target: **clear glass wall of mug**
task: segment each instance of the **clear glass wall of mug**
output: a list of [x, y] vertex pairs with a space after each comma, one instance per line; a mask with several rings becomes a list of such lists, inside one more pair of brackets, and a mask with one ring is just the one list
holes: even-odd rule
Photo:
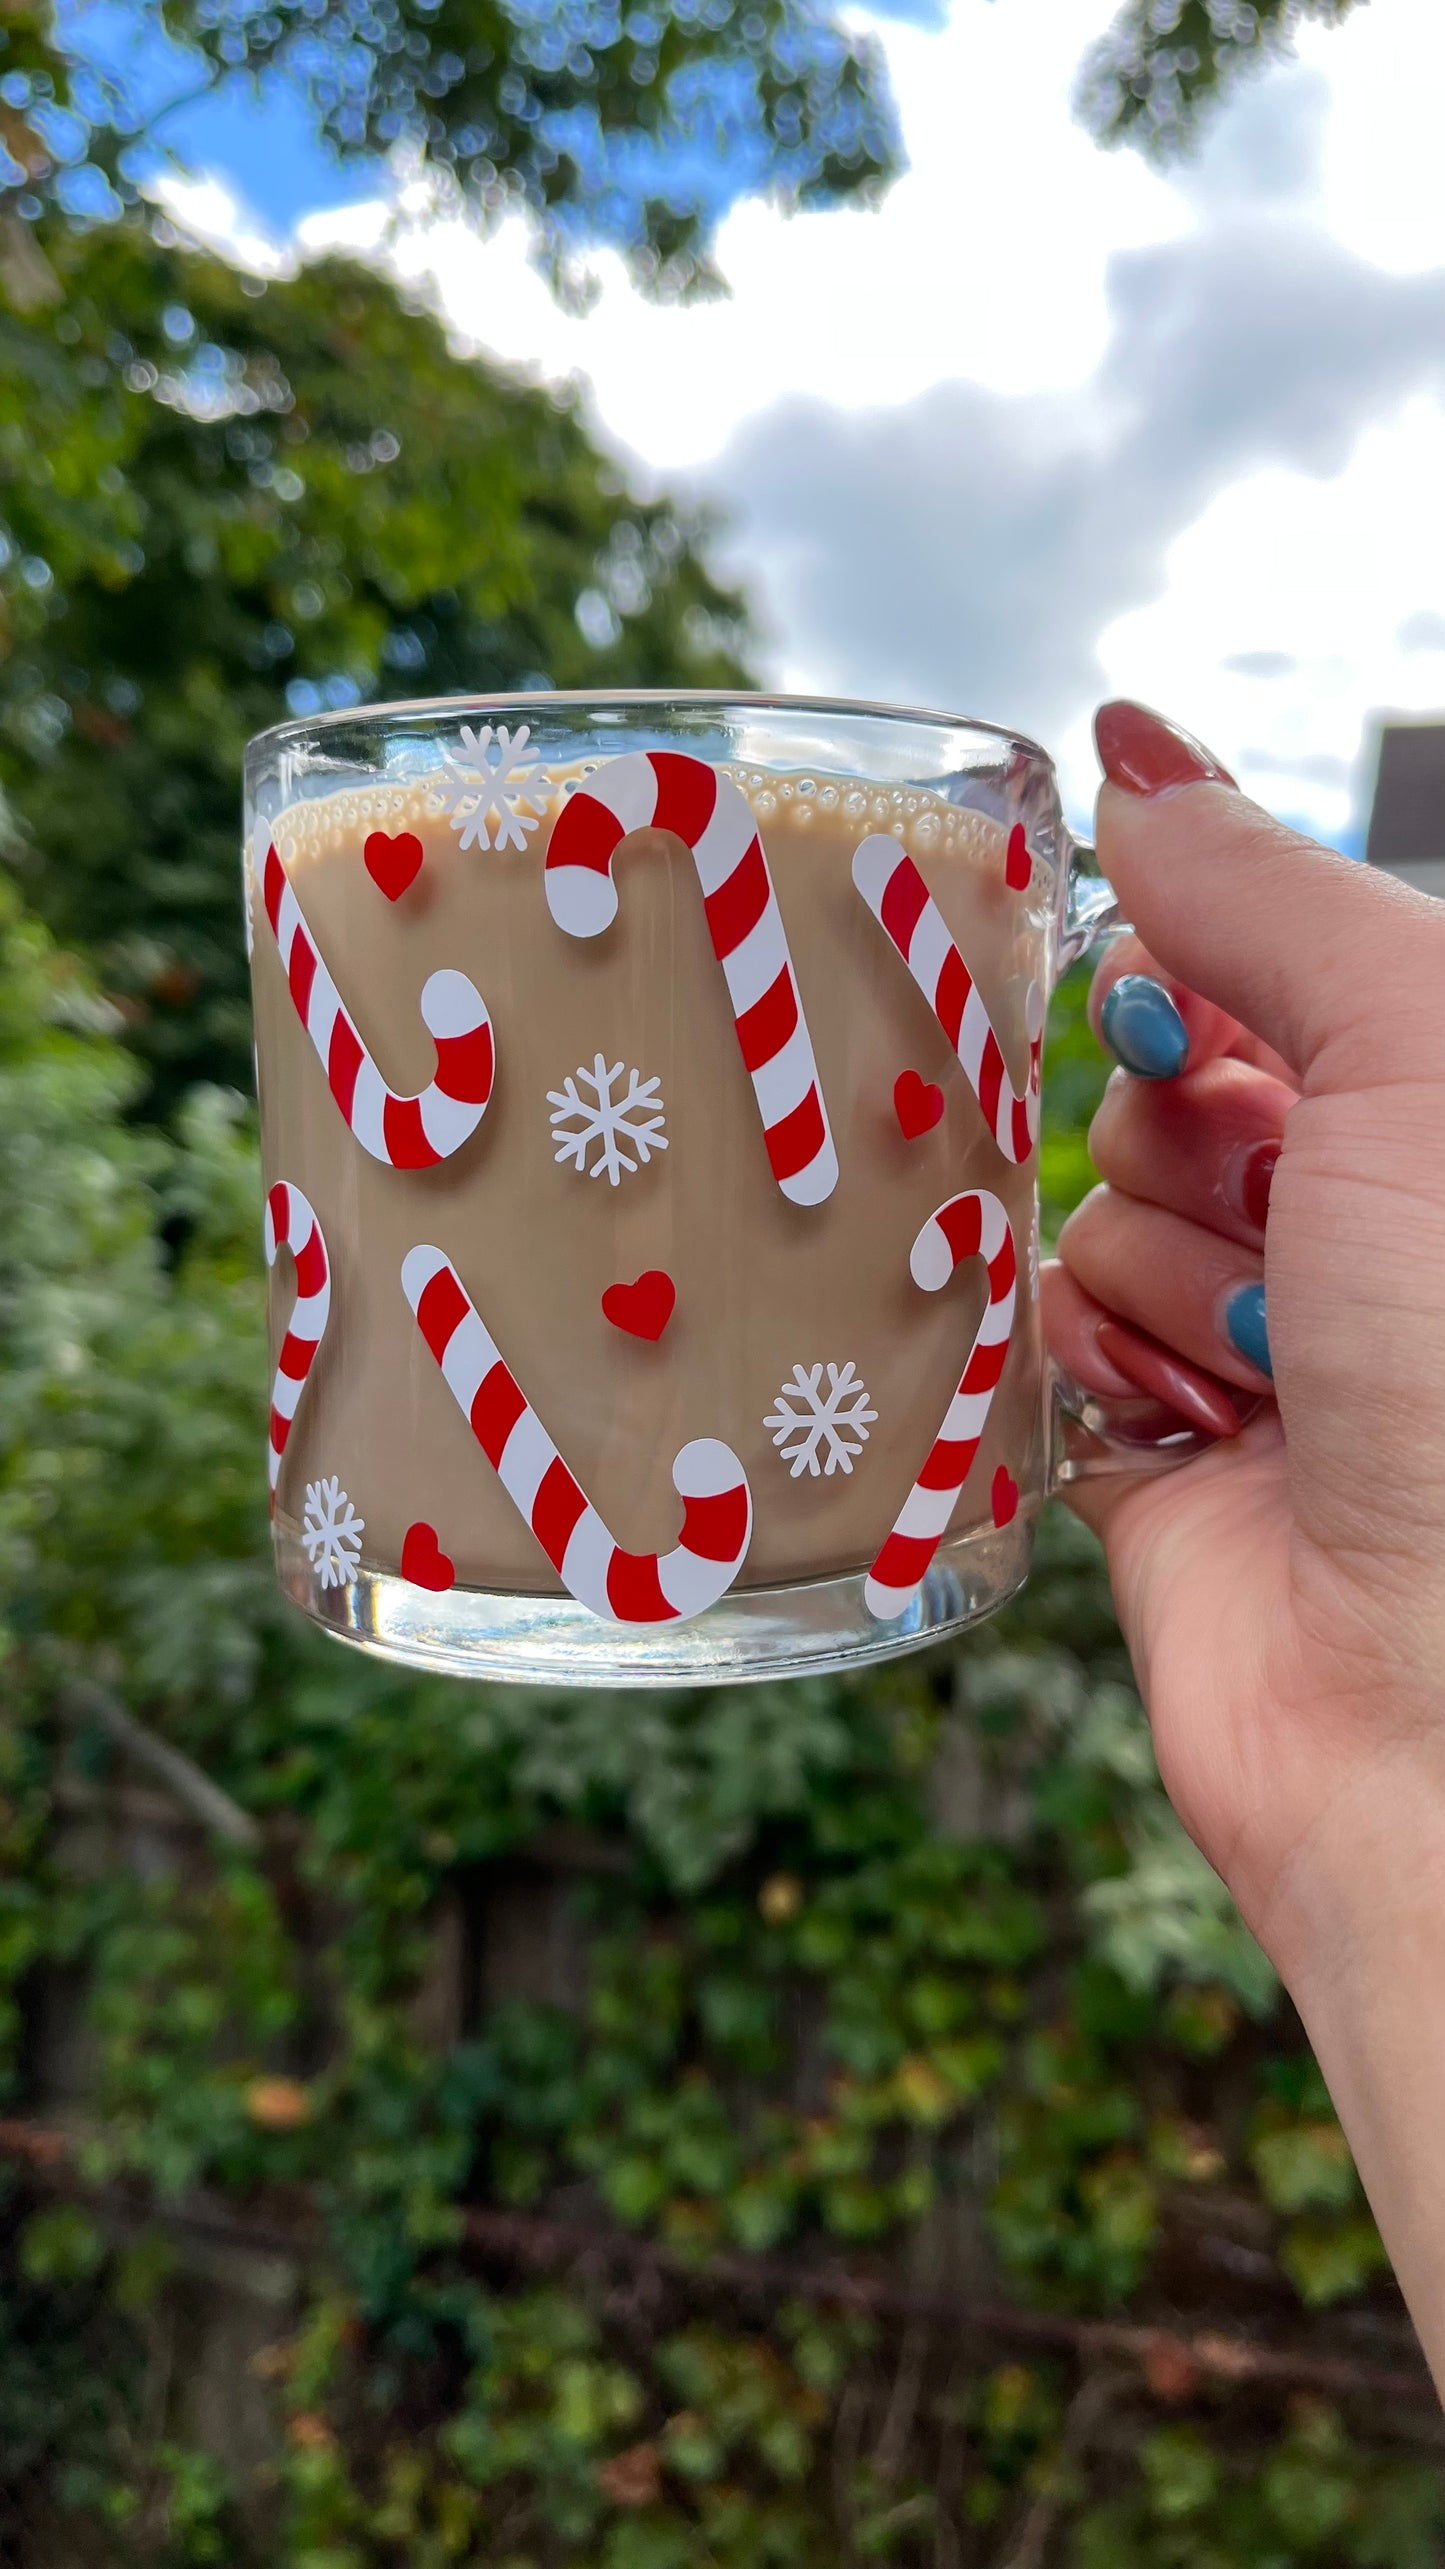
[[1052, 1475], [1114, 1428], [1134, 1466], [1188, 1450], [1188, 1439], [1140, 1445], [1157, 1421], [1085, 1417], [1048, 1377], [1037, 1315], [1039, 1068], [1046, 992], [1108, 906], [1064, 829], [1051, 763], [1034, 743], [977, 722], [873, 707], [755, 697], [533, 697], [391, 706], [279, 726], [248, 751], [245, 849], [272, 1292], [271, 1494], [278, 1572], [289, 1596], [334, 1633], [394, 1658], [467, 1675], [620, 1684], [732, 1681], [886, 1658], [990, 1612], [1027, 1576], [1035, 1517]]

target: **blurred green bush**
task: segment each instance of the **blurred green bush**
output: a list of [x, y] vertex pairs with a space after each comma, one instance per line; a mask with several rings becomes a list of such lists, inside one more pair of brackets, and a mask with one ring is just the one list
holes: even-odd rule
[[739, 600], [710, 577], [698, 550], [700, 521], [666, 502], [638, 503], [587, 435], [573, 393], [550, 394], [451, 355], [441, 328], [363, 268], [328, 261], [265, 287], [215, 259], [163, 242], [139, 219], [87, 231], [64, 225], [45, 232], [52, 298], [27, 315], [0, 306], [0, 481], [9, 549], [0, 570], [6, 650], [0, 712], [0, 777], [11, 807], [8, 853], [31, 903], [64, 940], [90, 954], [150, 1075], [146, 1110], [165, 1113], [200, 1076], [250, 1086], [249, 1006], [238, 919], [237, 790], [245, 739], [280, 717], [375, 696], [444, 694], [461, 688], [734, 683], [746, 637]]

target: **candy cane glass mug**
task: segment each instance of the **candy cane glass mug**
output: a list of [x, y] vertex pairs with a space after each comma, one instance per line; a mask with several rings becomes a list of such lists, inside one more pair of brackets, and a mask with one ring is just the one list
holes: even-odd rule
[[1046, 1360], [1039, 1332], [1037, 1138], [1045, 993], [1114, 916], [1110, 894], [1064, 827], [1051, 762], [1034, 743], [983, 723], [872, 706], [717, 695], [534, 696], [387, 706], [280, 725], [249, 748], [245, 846], [271, 1281], [270, 1481], [278, 1572], [287, 1594], [328, 1630], [386, 1656], [442, 1672], [539, 1681], [685, 1685], [847, 1667], [922, 1645], [996, 1608], [1027, 1576], [1036, 1514], [1049, 1488], [1086, 1470], [1150, 1468], [1199, 1445], [1149, 1405], [1088, 1401]]

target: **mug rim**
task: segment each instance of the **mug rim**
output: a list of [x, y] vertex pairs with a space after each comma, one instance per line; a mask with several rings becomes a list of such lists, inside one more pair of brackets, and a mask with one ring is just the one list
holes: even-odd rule
[[1029, 734], [987, 719], [938, 709], [869, 700], [739, 689], [613, 689], [474, 691], [416, 699], [382, 699], [307, 715], [291, 716], [250, 737], [246, 744], [246, 756], [314, 734], [372, 721], [475, 711], [484, 708], [512, 710], [535, 708], [736, 707], [742, 711], [796, 713], [819, 717], [867, 718], [935, 724], [993, 737], [1038, 760], [1053, 774], [1055, 763], [1046, 748]]

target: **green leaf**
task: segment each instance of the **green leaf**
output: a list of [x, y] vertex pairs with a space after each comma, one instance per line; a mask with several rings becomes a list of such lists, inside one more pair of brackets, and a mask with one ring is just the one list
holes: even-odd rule
[[1190, 2427], [1173, 2427], [1160, 2430], [1146, 2438], [1140, 2450], [1140, 2462], [1148, 2484], [1150, 2510], [1163, 2523], [1198, 2515], [1214, 2502], [1220, 2483], [1220, 2465], [1201, 2435]]
[[33, 2283], [72, 2284], [86, 2281], [102, 2266], [107, 2253], [104, 2239], [87, 2214], [75, 2205], [57, 2205], [32, 2215], [22, 2226], [19, 2243], [19, 2264], [24, 2275]]
[[1250, 2156], [1266, 2200], [1277, 2212], [1292, 2213], [1313, 2209], [1344, 2209], [1359, 2198], [1359, 2186], [1348, 2144], [1338, 2124], [1333, 2119], [1259, 2130], [1251, 2143]]
[[1303, 2219], [1291, 2223], [1280, 2244], [1278, 2259], [1303, 2299], [1310, 2306], [1324, 2306], [1361, 2292], [1376, 2276], [1389, 2271], [1389, 2261], [1375, 2225], [1366, 2212], [1337, 2223]]

